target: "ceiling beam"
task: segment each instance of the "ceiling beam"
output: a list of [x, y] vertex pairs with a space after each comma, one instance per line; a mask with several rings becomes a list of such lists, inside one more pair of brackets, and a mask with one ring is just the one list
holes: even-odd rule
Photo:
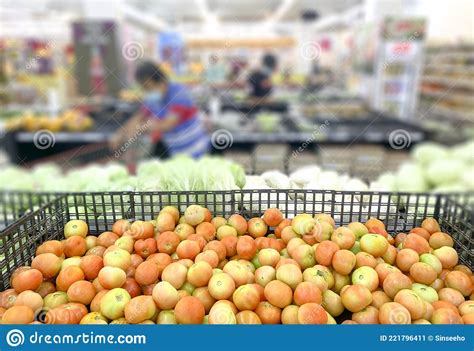
[[155, 31], [161, 31], [165, 30], [167, 26], [165, 22], [161, 19], [147, 12], [144, 12], [134, 7], [124, 4], [123, 9], [123, 15], [124, 19], [140, 27], [150, 30]]

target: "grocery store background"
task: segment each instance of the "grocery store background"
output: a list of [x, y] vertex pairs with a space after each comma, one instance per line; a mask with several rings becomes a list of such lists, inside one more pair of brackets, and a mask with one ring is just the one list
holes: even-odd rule
[[[459, 192], [474, 190], [474, 79], [474, 3], [469, 0], [438, 1], [420, 0], [182, 0], [82, 0], [60, 1], [0, 0], [0, 189], [57, 191], [160, 190], [229, 190], [238, 187], [262, 189], [299, 187], [308, 189]], [[111, 147], [110, 140], [142, 106], [144, 93], [134, 79], [135, 69], [144, 61], [155, 61], [172, 81], [187, 89], [198, 109], [198, 116], [209, 137], [211, 159], [165, 158], [168, 145], [162, 144], [162, 153], [153, 152], [147, 125], [137, 125], [134, 135], [119, 147]], [[260, 98], [249, 97], [252, 73], [262, 72], [261, 59], [269, 53], [277, 59], [276, 69], [270, 76], [272, 90]], [[245, 180], [227, 179], [224, 170], [239, 164], [248, 176]]]

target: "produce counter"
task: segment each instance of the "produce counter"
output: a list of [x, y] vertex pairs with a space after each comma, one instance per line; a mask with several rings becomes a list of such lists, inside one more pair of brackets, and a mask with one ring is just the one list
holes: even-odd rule
[[27, 165], [39, 161], [46, 161], [44, 160], [54, 161], [56, 156], [60, 157], [64, 153], [71, 152], [71, 157], [85, 148], [99, 144], [106, 145], [114, 130], [109, 131], [74, 133], [64, 132], [54, 133], [54, 137], [51, 137], [52, 134], [43, 134], [42, 144], [38, 147], [39, 134], [27, 132], [19, 132], [5, 135], [5, 148], [10, 158], [10, 162], [21, 165]]
[[[350, 126], [345, 123], [332, 122], [331, 127], [335, 130], [324, 134], [315, 134], [308, 132], [284, 132], [274, 133], [256, 132], [246, 133], [233, 132], [232, 134], [234, 143], [239, 144], [270, 143], [278, 143], [299, 144], [307, 142], [321, 144], [347, 144], [353, 142], [360, 144], [365, 144], [369, 143], [378, 144], [389, 144], [389, 140], [390, 133], [385, 131], [385, 129], [378, 129], [377, 126], [366, 128], [362, 126], [354, 127]], [[424, 141], [426, 137], [426, 133], [420, 130], [410, 131], [411, 143], [415, 144]]]
[[269, 102], [251, 102], [229, 101], [228, 99], [224, 99], [221, 106], [222, 111], [238, 111], [245, 114], [256, 113], [262, 111], [285, 113], [289, 110], [289, 104], [285, 102], [281, 101]]
[[94, 120], [95, 124], [94, 130], [79, 132], [52, 132], [46, 129], [28, 132], [26, 131], [20, 131], [8, 133], [4, 136], [4, 145], [12, 163], [23, 165], [46, 158], [54, 161], [54, 156], [69, 151], [77, 150], [79, 152], [85, 147], [95, 144], [106, 144], [110, 138], [120, 125], [124, 123], [138, 108], [138, 104], [119, 103], [115, 101], [100, 106], [88, 107], [84, 107]]
[[[405, 148], [427, 139], [427, 132], [420, 125], [373, 112], [363, 118], [349, 119], [342, 117], [321, 118], [317, 117], [310, 120], [302, 116], [282, 115], [282, 119], [285, 126], [284, 130], [269, 132], [256, 131], [257, 127], [249, 128], [245, 125], [251, 123], [253, 117], [242, 118], [243, 126], [231, 126], [227, 128], [232, 134], [234, 144], [276, 143], [299, 144], [305, 143], [332, 144], [343, 144], [364, 143], [389, 145], [391, 133], [398, 130], [408, 134], [410, 139]], [[228, 124], [224, 117], [214, 129], [224, 128]]]
[[[107, 141], [112, 133], [116, 130], [111, 128], [109, 131], [104, 130], [102, 131], [78, 132], [58, 132], [54, 133], [54, 138], [56, 143], [94, 143]], [[30, 132], [18, 132], [14, 137], [15, 141], [19, 143], [33, 143], [36, 133]]]

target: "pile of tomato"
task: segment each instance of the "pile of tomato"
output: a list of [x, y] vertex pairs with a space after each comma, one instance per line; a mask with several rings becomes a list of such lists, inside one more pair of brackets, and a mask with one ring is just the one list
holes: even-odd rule
[[212, 215], [208, 209], [192, 204], [182, 214], [173, 206], [164, 207], [153, 221], [138, 221], [119, 220], [107, 231], [97, 236], [90, 235], [87, 223], [81, 220], [72, 220], [64, 227], [64, 240], [48, 240], [38, 247], [30, 266], [18, 267], [11, 276], [10, 288], [0, 293], [0, 317], [3, 324], [203, 324], [332, 324], [336, 323], [405, 324], [437, 324], [474, 323], [474, 277], [469, 267], [460, 264], [451, 235], [442, 231], [436, 219], [428, 218], [407, 233], [398, 233], [393, 237], [387, 233], [384, 222], [374, 218], [337, 227], [333, 218], [326, 214], [299, 214], [289, 220], [276, 208], [267, 209], [262, 217], [247, 220], [237, 213], [227, 218]]

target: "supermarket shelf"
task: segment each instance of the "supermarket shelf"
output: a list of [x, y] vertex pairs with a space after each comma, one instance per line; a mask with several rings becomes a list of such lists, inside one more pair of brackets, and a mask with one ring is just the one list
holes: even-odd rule
[[264, 111], [269, 112], [273, 112], [286, 113], [289, 108], [288, 104], [285, 102], [278, 101], [267, 103], [260, 103], [260, 104], [245, 102], [237, 102], [230, 99], [223, 99], [221, 106], [221, 111], [234, 111], [245, 114], [255, 114]]
[[444, 107], [436, 106], [438, 107], [431, 108], [430, 111], [429, 115], [432, 116], [439, 117], [443, 119], [443, 121], [446, 121], [446, 117], [447, 118], [451, 119], [457, 122], [474, 122], [474, 112], [473, 114], [469, 114], [464, 112], [455, 111], [455, 110]]
[[[231, 131], [234, 143], [287, 143], [291, 144], [312, 143], [352, 143], [389, 144], [390, 133], [398, 129], [406, 130], [410, 134], [412, 143], [420, 142], [426, 139], [426, 134], [425, 130], [415, 123], [411, 123], [387, 116], [372, 113], [364, 118], [347, 119], [349, 118], [338, 118], [326, 119], [320, 116], [312, 119], [308, 119], [301, 116], [292, 116], [292, 120], [297, 130], [285, 129], [287, 130], [274, 133], [269, 133], [246, 131]], [[320, 127], [325, 125], [326, 127], [321, 129]]]
[[457, 92], [443, 91], [424, 91], [423, 88], [420, 92], [421, 95], [424, 96], [436, 98], [440, 100], [445, 100], [443, 101], [449, 100], [455, 102], [463, 103], [468, 105], [472, 105], [474, 101], [472, 95], [456, 93]]
[[[54, 133], [54, 138], [56, 143], [80, 143], [78, 142], [88, 143], [103, 142], [108, 140], [113, 133], [112, 131], [107, 133], [103, 132], [82, 132], [78, 133], [62, 132]], [[20, 132], [15, 134], [15, 141], [22, 143], [29, 143], [34, 141], [36, 133], [30, 132]]]
[[11, 162], [15, 164], [28, 165], [32, 165], [38, 162], [58, 162], [62, 164], [74, 164], [78, 165], [82, 162], [85, 163], [93, 161], [102, 157], [108, 152], [108, 141], [112, 135], [111, 132], [100, 132], [68, 133], [60, 132], [54, 134], [54, 138], [50, 141], [49, 137], [45, 136], [41, 140], [45, 140], [49, 143], [43, 147], [37, 145], [37, 140], [38, 136], [35, 137], [35, 133], [22, 132], [11, 134], [7, 134], [4, 139], [5, 149], [9, 156]]
[[81, 105], [94, 118], [95, 124], [95, 129], [83, 132], [66, 132], [62, 131], [53, 133], [54, 136], [52, 146], [41, 149], [35, 146], [35, 138], [40, 137], [34, 132], [20, 131], [6, 134], [4, 139], [5, 147], [12, 163], [27, 164], [41, 160], [51, 159], [56, 155], [73, 150], [83, 149], [95, 145], [106, 144], [118, 127], [126, 121], [138, 108], [137, 104], [124, 103], [117, 100], [105, 100], [99, 102], [98, 106], [91, 106]]
[[433, 53], [435, 52], [429, 52], [427, 53], [431, 59], [454, 58], [459, 59], [463, 58], [464, 59], [474, 60], [474, 53], [473, 55], [472, 50], [470, 51], [464, 51], [456, 50], [458, 51], [443, 52], [439, 52]]
[[425, 75], [423, 78], [423, 82], [426, 83], [430, 84], [431, 83], [435, 83], [449, 86], [450, 87], [461, 88], [474, 89], [474, 81], [469, 79], [461, 79], [449, 78], [433, 75]]
[[451, 64], [447, 63], [439, 64], [435, 62], [431, 62], [429, 61], [425, 64], [424, 69], [425, 71], [429, 70], [433, 70], [447, 72], [459, 72], [463, 73], [470, 72], [474, 72], [474, 63], [473, 65]]
[[447, 52], [455, 50], [459, 52], [465, 51], [474, 50], [474, 45], [472, 44], [467, 43], [463, 44], [442, 44], [442, 45], [432, 43], [427, 49], [428, 53], [431, 54], [442, 52]]
[[[428, 119], [447, 126], [454, 123], [464, 125], [474, 122], [474, 101], [473, 95], [474, 87], [474, 45], [470, 44], [459, 44], [455, 45], [429, 47], [426, 52], [426, 64], [424, 68], [424, 73], [420, 90], [421, 101], [419, 110], [424, 109], [426, 112], [422, 115]], [[440, 126], [435, 129], [442, 130]]]
[[[320, 143], [348, 143], [353, 141], [357, 136], [357, 134], [353, 134], [349, 129], [345, 130], [343, 129], [324, 135], [309, 133], [292, 132], [288, 133], [232, 133], [234, 143], [300, 143], [310, 142]], [[356, 143], [370, 143], [381, 144], [389, 142], [389, 132], [388, 134], [381, 131], [369, 131], [357, 137]], [[425, 133], [421, 132], [410, 132], [411, 140], [413, 143], [422, 142], [425, 138]]]

